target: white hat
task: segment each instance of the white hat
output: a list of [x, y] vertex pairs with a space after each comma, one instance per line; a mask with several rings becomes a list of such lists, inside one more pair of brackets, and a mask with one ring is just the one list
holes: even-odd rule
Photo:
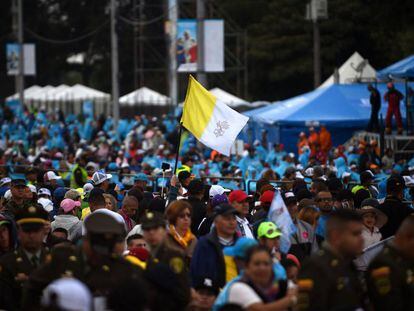
[[48, 181], [53, 180], [57, 180], [62, 178], [62, 177], [55, 174], [55, 172], [51, 171], [47, 171], [49, 172], [45, 173], [44, 178], [45, 182]]
[[51, 196], [51, 191], [49, 189], [45, 188], [41, 188], [39, 189], [37, 194], [40, 196], [41, 195], [46, 195]]
[[30, 184], [31, 185], [28, 185], [29, 188], [32, 193], [37, 193], [37, 190], [35, 186]]
[[90, 161], [90, 162], [87, 163], [85, 167], [85, 168], [92, 167], [96, 170], [100, 169], [99, 168], [99, 165], [95, 163]]
[[7, 177], [3, 178], [0, 180], [0, 187], [3, 187], [5, 184], [10, 183], [11, 183], [11, 178]]
[[342, 179], [343, 179], [351, 176], [351, 173], [349, 172], [343, 172], [342, 177], [341, 175]]
[[124, 168], [129, 168], [130, 166], [128, 163], [124, 162], [123, 162], [121, 166], [122, 170]]
[[304, 176], [300, 173], [302, 172], [297, 171], [295, 175], [295, 178], [298, 179], [304, 179]]
[[12, 194], [10, 189], [6, 191], [4, 195], [4, 197], [7, 201], [11, 199], [12, 198]]
[[314, 169], [311, 167], [310, 167], [306, 169], [304, 173], [306, 177], [313, 177], [314, 173]]
[[[119, 223], [124, 225], [126, 232], [128, 231], [127, 228], [127, 226], [124, 219], [120, 214], [110, 210], [106, 208], [101, 208], [99, 209], [94, 211], [93, 213], [101, 213], [106, 214], [110, 216], [116, 221]], [[82, 236], [86, 236], [87, 234], [87, 230], [85, 225], [85, 221], [83, 221], [82, 224]], [[89, 217], [90, 213], [87, 217]]]
[[65, 310], [72, 311], [88, 311], [92, 309], [92, 296], [88, 288], [83, 283], [78, 280], [74, 278], [63, 278], [55, 281], [49, 284], [43, 291], [41, 302], [42, 306], [46, 307], [55, 304], [60, 308]]
[[217, 195], [221, 195], [226, 192], [230, 192], [231, 190], [223, 188], [222, 186], [218, 185], [212, 185], [209, 191], [209, 194], [210, 198], [211, 198]]
[[410, 187], [414, 186], [414, 178], [410, 176], [403, 176], [403, 178], [405, 182], [405, 186]]
[[111, 178], [112, 178], [112, 176], [111, 174], [107, 174], [102, 172], [95, 172], [92, 177], [92, 180], [94, 185], [98, 185], [107, 180]]
[[50, 212], [53, 210], [53, 203], [50, 199], [44, 198], [39, 198], [38, 201], [39, 204], [41, 204], [44, 210], [49, 213]]
[[83, 189], [85, 194], [89, 193], [94, 187], [92, 183], [88, 182], [84, 184]]

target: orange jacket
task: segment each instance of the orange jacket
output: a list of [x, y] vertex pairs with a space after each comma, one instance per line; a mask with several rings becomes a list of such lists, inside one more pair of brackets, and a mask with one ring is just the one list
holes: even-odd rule
[[323, 128], [322, 128], [319, 134], [319, 143], [320, 141], [321, 150], [326, 153], [327, 152], [329, 151], [332, 146], [332, 144], [331, 135], [327, 129]]

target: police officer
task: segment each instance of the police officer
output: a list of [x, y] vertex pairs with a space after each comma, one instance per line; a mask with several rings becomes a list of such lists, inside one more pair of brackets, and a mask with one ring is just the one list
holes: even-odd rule
[[[86, 231], [81, 248], [77, 249], [66, 247], [55, 248], [51, 255], [50, 261], [31, 276], [25, 291], [26, 295], [23, 304], [25, 310], [35, 310], [39, 305], [39, 299], [44, 288], [53, 281], [62, 277], [76, 277], [85, 283], [89, 288], [94, 297], [94, 304], [101, 307], [105, 310], [109, 307], [108, 300], [121, 285], [129, 282], [134, 283], [138, 282], [142, 284], [142, 289], [147, 287], [142, 275], [142, 269], [125, 260], [121, 255], [126, 232], [124, 223], [117, 218], [109, 211], [104, 209], [96, 211], [88, 216], [85, 220], [84, 224]], [[137, 297], [141, 299], [141, 304], [145, 297], [140, 297], [137, 292]]]
[[327, 222], [326, 233], [326, 241], [320, 251], [304, 263], [302, 270], [299, 275], [298, 282], [299, 291], [298, 302], [298, 310], [355, 310], [362, 308], [366, 305], [365, 294], [362, 285], [358, 279], [357, 272], [352, 262], [353, 259], [362, 252], [363, 246], [362, 230], [363, 226], [361, 216], [351, 210], [344, 209], [333, 212]]
[[[147, 262], [146, 275], [153, 275], [155, 271], [166, 271], [166, 273], [170, 273], [176, 285], [170, 289], [172, 299], [168, 310], [180, 310], [185, 308], [189, 302], [190, 296], [188, 272], [185, 263], [184, 258], [181, 253], [168, 247], [165, 242], [167, 234], [166, 227], [166, 222], [162, 214], [155, 212], [147, 212], [141, 219], [143, 234], [145, 240], [150, 248], [150, 256]], [[157, 289], [162, 290], [159, 285], [153, 283]]]
[[11, 183], [11, 188], [10, 188], [12, 196], [10, 200], [5, 206], [4, 210], [2, 212], [6, 215], [11, 218], [15, 218], [14, 217], [17, 211], [18, 210], [24, 207], [28, 207], [33, 204], [29, 202], [28, 202], [25, 196], [25, 192], [27, 187], [26, 183], [24, 179], [14, 179]]
[[376, 310], [380, 311], [385, 310], [391, 310], [395, 311], [406, 310], [414, 310], [414, 214], [405, 219], [395, 236], [394, 241], [385, 246], [381, 252], [371, 263], [368, 269], [367, 278], [368, 290], [371, 302]]
[[48, 214], [42, 207], [36, 206], [23, 207], [16, 211], [15, 221], [16, 221], [20, 246], [13, 252], [6, 254], [0, 258], [0, 309], [14, 310], [19, 309], [23, 285], [28, 279], [32, 272], [40, 266], [46, 259], [47, 252], [43, 246], [43, 241], [46, 235], [46, 231], [45, 226], [48, 222]]

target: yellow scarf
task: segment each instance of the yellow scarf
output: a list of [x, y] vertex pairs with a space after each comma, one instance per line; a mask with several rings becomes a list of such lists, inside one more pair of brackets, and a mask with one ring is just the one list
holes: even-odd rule
[[195, 237], [191, 232], [191, 230], [187, 230], [187, 231], [183, 237], [182, 238], [176, 230], [174, 225], [169, 225], [169, 229], [170, 233], [173, 237], [179, 244], [185, 248], [189, 247], [188, 246]]

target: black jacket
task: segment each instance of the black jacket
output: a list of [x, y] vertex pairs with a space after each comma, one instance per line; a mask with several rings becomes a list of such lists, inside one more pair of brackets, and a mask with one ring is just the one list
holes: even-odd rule
[[197, 234], [197, 230], [199, 226], [202, 221], [206, 216], [206, 212], [207, 208], [206, 203], [198, 198], [191, 196], [188, 197], [188, 202], [191, 204], [192, 208], [191, 230], [194, 234]]
[[387, 196], [385, 201], [377, 208], [387, 215], [388, 219], [387, 223], [380, 229], [381, 234], [383, 239], [387, 238], [394, 235], [398, 229], [405, 218], [414, 212], [409, 206], [405, 204], [398, 198], [394, 196]]

